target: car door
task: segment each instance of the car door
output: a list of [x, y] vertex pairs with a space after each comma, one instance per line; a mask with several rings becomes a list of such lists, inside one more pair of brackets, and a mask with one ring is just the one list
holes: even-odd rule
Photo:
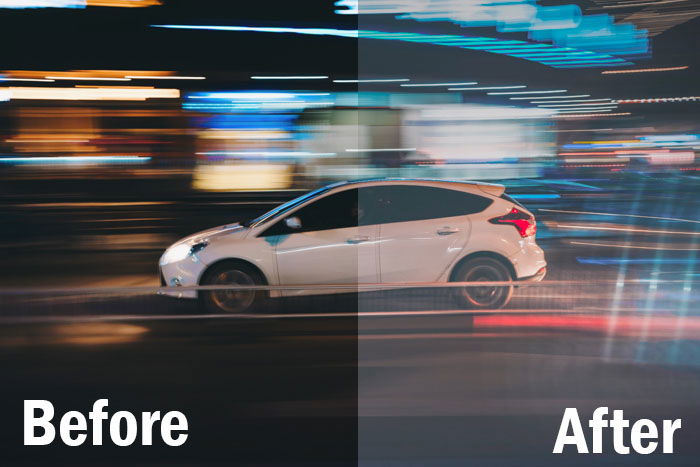
[[[287, 215], [261, 235], [274, 245], [279, 281], [283, 285], [375, 283], [379, 281], [377, 240], [378, 225], [358, 225], [358, 189], [350, 189], [330, 194], [314, 201]], [[286, 218], [297, 218], [299, 226], [291, 229], [286, 222]], [[314, 291], [297, 291], [302, 294]]]
[[482, 196], [460, 191], [428, 186], [412, 185], [394, 185], [375, 188], [377, 220], [380, 224], [379, 243], [380, 281], [384, 283], [423, 282], [436, 281], [453, 264], [467, 244], [471, 230], [470, 214], [483, 211], [493, 201]]

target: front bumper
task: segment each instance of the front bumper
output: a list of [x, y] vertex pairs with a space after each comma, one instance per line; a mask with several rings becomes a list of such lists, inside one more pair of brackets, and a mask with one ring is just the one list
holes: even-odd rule
[[161, 287], [167, 288], [167, 290], [159, 291], [159, 295], [163, 295], [177, 298], [196, 299], [198, 295], [196, 290], [177, 290], [182, 287], [193, 287], [198, 285], [198, 280], [206, 267], [207, 266], [197, 259], [193, 260], [193, 257], [189, 257], [180, 261], [159, 266], [159, 271]]

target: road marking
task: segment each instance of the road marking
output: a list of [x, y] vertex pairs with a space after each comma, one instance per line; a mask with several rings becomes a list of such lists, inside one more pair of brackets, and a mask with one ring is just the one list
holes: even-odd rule
[[259, 320], [278, 319], [354, 318], [393, 317], [446, 316], [473, 316], [498, 314], [499, 315], [550, 315], [593, 314], [597, 315], [605, 312], [589, 308], [584, 310], [580, 309], [500, 309], [478, 310], [433, 310], [399, 311], [356, 312], [316, 313], [262, 314], [191, 314], [175, 315], [159, 314], [129, 315], [100, 315], [28, 316], [6, 317], [0, 318], [0, 322], [21, 324], [79, 322], [116, 321], [145, 321], [149, 320], [158, 321], [189, 320], [223, 319]]

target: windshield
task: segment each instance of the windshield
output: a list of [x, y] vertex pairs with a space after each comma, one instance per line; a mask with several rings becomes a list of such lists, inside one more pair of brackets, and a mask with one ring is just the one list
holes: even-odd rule
[[307, 201], [312, 198], [317, 196], [330, 190], [334, 186], [326, 186], [310, 192], [297, 198], [293, 199], [262, 215], [254, 219], [246, 221], [242, 224], [246, 227], [251, 227], [256, 225], [276, 218], [284, 214], [295, 207]]

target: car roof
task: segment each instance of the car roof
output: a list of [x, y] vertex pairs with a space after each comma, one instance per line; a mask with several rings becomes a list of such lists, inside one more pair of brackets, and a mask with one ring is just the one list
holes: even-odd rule
[[361, 185], [362, 186], [404, 185], [414, 185], [429, 186], [449, 189], [463, 191], [478, 190], [496, 197], [501, 196], [505, 191], [505, 186], [499, 184], [471, 181], [462, 181], [438, 179], [420, 178], [372, 178], [368, 179], [364, 179], [338, 182], [327, 187], [333, 189], [341, 187]]

